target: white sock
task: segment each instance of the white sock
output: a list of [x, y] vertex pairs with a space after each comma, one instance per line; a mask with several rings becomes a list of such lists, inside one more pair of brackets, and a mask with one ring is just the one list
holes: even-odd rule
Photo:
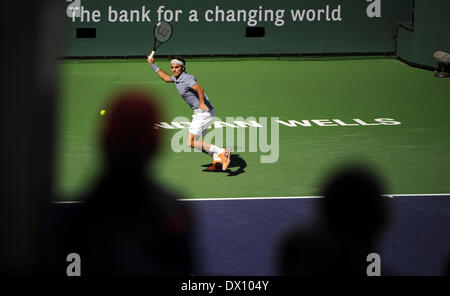
[[213, 160], [216, 161], [220, 162], [221, 160], [221, 159], [216, 152], [215, 154], [214, 152], [213, 156]]
[[211, 144], [210, 147], [209, 153], [210, 155], [215, 153], [220, 154], [224, 152], [225, 150], [225, 149], [217, 147], [217, 146]]
[[212, 145], [210, 145], [210, 150], [209, 148], [208, 154], [209, 156], [214, 157], [215, 152], [216, 153], [215, 149], [212, 148], [216, 146]]

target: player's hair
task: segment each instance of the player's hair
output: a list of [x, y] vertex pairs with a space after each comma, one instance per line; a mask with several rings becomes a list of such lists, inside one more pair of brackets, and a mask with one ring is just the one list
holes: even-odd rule
[[182, 62], [183, 62], [185, 69], [186, 67], [186, 63], [184, 59], [182, 58], [184, 57], [179, 56], [175, 56], [174, 59], [176, 59]]

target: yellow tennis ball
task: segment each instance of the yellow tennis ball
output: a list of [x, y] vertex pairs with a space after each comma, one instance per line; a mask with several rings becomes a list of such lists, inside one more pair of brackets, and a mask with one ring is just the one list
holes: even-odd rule
[[106, 114], [106, 110], [104, 109], [103, 108], [100, 112], [100, 115], [103, 116]]

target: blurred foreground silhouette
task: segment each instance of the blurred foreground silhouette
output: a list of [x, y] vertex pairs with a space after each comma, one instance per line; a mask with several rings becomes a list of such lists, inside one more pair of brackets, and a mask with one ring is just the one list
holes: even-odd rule
[[67, 266], [71, 263], [65, 261], [68, 253], [78, 253], [81, 258], [81, 275], [189, 275], [193, 270], [193, 263], [191, 241], [193, 220], [189, 209], [176, 202], [176, 197], [154, 182], [151, 176], [147, 175], [148, 163], [156, 152], [159, 142], [158, 130], [154, 129], [154, 123], [159, 122], [160, 113], [155, 104], [154, 95], [141, 91], [134, 90], [122, 92], [116, 96], [106, 114], [102, 134], [102, 146], [105, 156], [106, 164], [103, 172], [96, 184], [83, 200], [87, 201], [77, 205], [71, 205], [73, 209], [62, 217], [51, 222], [52, 228], [44, 263], [47, 273], [65, 276]]
[[365, 276], [367, 267], [371, 263], [366, 261], [368, 255], [376, 251], [378, 239], [388, 222], [389, 212], [386, 203], [386, 197], [381, 196], [383, 190], [377, 178], [368, 170], [362, 167], [354, 166], [349, 166], [338, 171], [326, 182], [320, 203], [320, 221], [313, 230], [300, 230], [290, 235], [281, 247], [280, 270], [283, 275], [358, 275]]

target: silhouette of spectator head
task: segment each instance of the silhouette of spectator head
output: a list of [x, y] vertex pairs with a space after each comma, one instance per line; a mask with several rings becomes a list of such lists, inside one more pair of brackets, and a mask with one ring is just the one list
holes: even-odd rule
[[111, 165], [128, 166], [142, 166], [157, 150], [160, 138], [154, 124], [159, 121], [159, 110], [155, 102], [157, 97], [153, 94], [142, 90], [126, 90], [117, 94], [114, 98], [105, 119], [103, 130], [102, 139], [103, 147], [106, 153], [107, 160]]
[[361, 166], [352, 165], [341, 168], [334, 172], [326, 182], [322, 194], [324, 198], [319, 200], [319, 214], [322, 218], [316, 228], [297, 231], [288, 236], [282, 247], [280, 261], [280, 272], [285, 275], [366, 275], [367, 264], [366, 259], [367, 255], [375, 250], [378, 238], [387, 222], [388, 214], [386, 203], [387, 199], [381, 195], [383, 190], [378, 178], [369, 170]]
[[361, 166], [348, 166], [340, 170], [330, 178], [324, 187], [322, 205], [321, 210], [327, 227], [344, 238], [358, 239], [366, 239], [373, 238], [380, 233], [387, 224], [388, 216], [388, 208], [386, 204], [386, 198], [382, 196], [382, 187], [378, 178], [369, 170]]
[[191, 212], [185, 205], [177, 203], [177, 196], [159, 184], [155, 179], [148, 175], [145, 164], [155, 153], [161, 138], [155, 125], [160, 119], [159, 110], [155, 102], [158, 98], [152, 93], [139, 89], [123, 90], [115, 95], [104, 118], [101, 143], [105, 152], [107, 164], [103, 173], [94, 186], [84, 197], [85, 201], [69, 223], [68, 231], [70, 239], [65, 240], [65, 250], [74, 249], [78, 250], [83, 259], [83, 274], [88, 275], [186, 275], [192, 270], [193, 262], [191, 256], [190, 236], [193, 225]]

